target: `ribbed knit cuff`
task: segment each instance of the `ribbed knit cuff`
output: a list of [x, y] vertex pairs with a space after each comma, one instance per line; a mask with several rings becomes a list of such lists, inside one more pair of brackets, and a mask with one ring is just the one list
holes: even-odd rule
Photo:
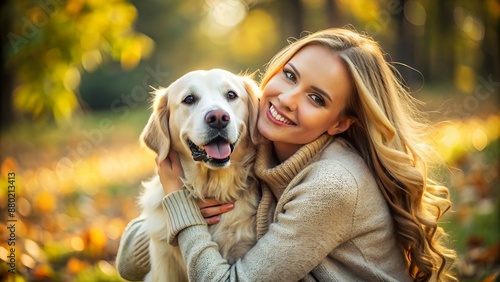
[[150, 267], [150, 263], [149, 248], [150, 238], [148, 234], [146, 233], [141, 233], [136, 236], [134, 247], [135, 246], [136, 247], [133, 251], [134, 257], [137, 261], [137, 265], [143, 269], [145, 269], [149, 271]]
[[121, 277], [130, 281], [142, 281], [146, 275], [150, 270], [150, 261], [149, 246], [150, 238], [148, 235], [143, 218], [136, 218], [129, 223], [124, 231], [124, 232], [120, 241], [120, 245], [116, 259], [116, 267]]
[[167, 223], [169, 227], [168, 241], [172, 245], [178, 245], [177, 238], [178, 233], [184, 229], [196, 225], [206, 225], [206, 222], [202, 215], [200, 210], [195, 201], [192, 197], [189, 197], [189, 192], [186, 190], [180, 190], [166, 195], [163, 199], [163, 206], [169, 219]]

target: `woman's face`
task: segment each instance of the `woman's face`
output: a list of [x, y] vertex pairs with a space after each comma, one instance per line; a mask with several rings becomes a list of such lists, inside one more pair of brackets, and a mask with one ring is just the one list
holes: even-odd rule
[[326, 132], [332, 136], [348, 129], [353, 119], [344, 117], [340, 114], [345, 106], [348, 96], [352, 92], [353, 86], [349, 75], [342, 61], [336, 54], [322, 46], [309, 45], [304, 47], [294, 55], [284, 67], [272, 77], [264, 87], [262, 97], [260, 101], [260, 112], [258, 122], [258, 129], [263, 136], [274, 142], [276, 150], [280, 148], [290, 151], [290, 156], [303, 145], [314, 140]]

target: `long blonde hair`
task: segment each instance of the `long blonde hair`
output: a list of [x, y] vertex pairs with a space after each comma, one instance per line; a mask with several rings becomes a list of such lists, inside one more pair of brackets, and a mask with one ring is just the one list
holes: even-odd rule
[[428, 177], [428, 164], [436, 158], [432, 148], [425, 143], [423, 136], [428, 130], [428, 123], [423, 117], [417, 107], [418, 102], [411, 96], [401, 80], [399, 73], [386, 61], [379, 45], [371, 38], [349, 29], [327, 29], [306, 36], [290, 44], [276, 54], [267, 66], [261, 82], [261, 89], [302, 47], [313, 44], [323, 46], [341, 57], [351, 76], [355, 87], [342, 114], [356, 120], [347, 131], [341, 134], [359, 153], [373, 172], [378, 185], [390, 208], [394, 223], [397, 241], [403, 249], [408, 262], [409, 272], [416, 281], [427, 281], [431, 279], [440, 281], [455, 280], [450, 271], [451, 262], [455, 260], [455, 252], [443, 244], [447, 234], [438, 225], [438, 221], [451, 206], [448, 188], [440, 185]]

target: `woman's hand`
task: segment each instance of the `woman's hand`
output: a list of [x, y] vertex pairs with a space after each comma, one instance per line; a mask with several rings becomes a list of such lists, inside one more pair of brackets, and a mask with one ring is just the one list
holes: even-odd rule
[[181, 178], [182, 174], [182, 170], [179, 159], [177, 153], [171, 150], [167, 156], [164, 160], [159, 161], [157, 157], [155, 159], [158, 169], [158, 174], [165, 193], [167, 195], [171, 193], [182, 189], [183, 185]]
[[208, 225], [212, 225], [218, 223], [221, 219], [220, 215], [226, 212], [231, 211], [234, 207], [234, 203], [223, 204], [219, 202], [214, 199], [208, 199], [204, 201], [200, 200], [197, 201], [198, 208], [199, 207], [202, 215], [205, 219]]

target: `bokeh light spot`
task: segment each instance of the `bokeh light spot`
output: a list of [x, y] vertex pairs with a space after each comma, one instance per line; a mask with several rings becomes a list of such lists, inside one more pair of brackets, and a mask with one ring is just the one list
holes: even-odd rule
[[471, 67], [464, 65], [459, 65], [455, 70], [455, 72], [454, 83], [457, 88], [458, 89], [465, 93], [472, 93], [474, 90], [476, 82], [475, 76], [475, 72]]
[[52, 212], [55, 208], [57, 203], [57, 198], [53, 195], [50, 193], [46, 191], [41, 191], [35, 199], [34, 201], [34, 205], [36, 209], [42, 212], [46, 212], [48, 213]]
[[22, 254], [21, 257], [21, 261], [23, 265], [29, 268], [33, 268], [32, 269], [36, 266], [36, 262], [33, 258], [26, 254]]
[[237, 25], [245, 18], [247, 10], [245, 4], [238, 0], [222, 0], [217, 3], [214, 3], [210, 10], [210, 14], [212, 19], [219, 24], [223, 26], [232, 27]]
[[77, 68], [73, 67], [72, 67], [68, 69], [64, 76], [64, 87], [68, 90], [74, 90], [79, 86], [80, 82], [80, 73]]
[[418, 26], [424, 26], [426, 21], [426, 11], [423, 5], [416, 1], [409, 1], [405, 4], [404, 9], [404, 14], [406, 19], [412, 24]]
[[479, 151], [481, 151], [486, 147], [488, 143], [488, 139], [484, 131], [478, 128], [479, 129], [476, 129], [472, 136], [472, 144], [475, 149]]
[[456, 26], [457, 25], [458, 29], [462, 31], [468, 38], [475, 42], [479, 42], [484, 38], [485, 30], [484, 23], [470, 12], [462, 7], [457, 7], [454, 11], [454, 17]]
[[70, 243], [71, 247], [76, 251], [82, 251], [84, 248], [84, 242], [81, 237], [76, 236], [71, 238]]

